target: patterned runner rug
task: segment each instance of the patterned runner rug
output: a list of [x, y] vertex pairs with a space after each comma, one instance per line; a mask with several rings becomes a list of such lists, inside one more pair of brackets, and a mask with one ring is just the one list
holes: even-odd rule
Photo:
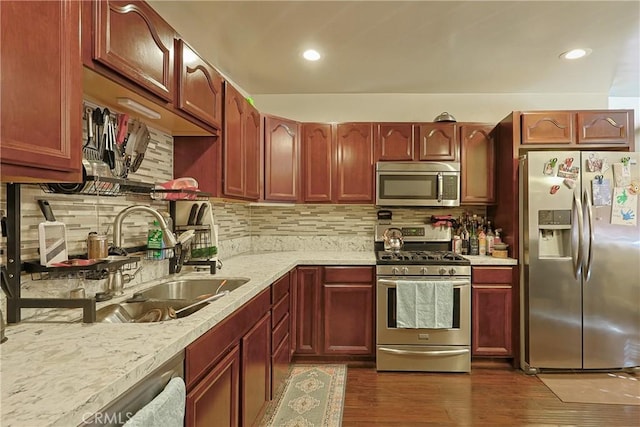
[[640, 381], [635, 375], [624, 373], [550, 373], [548, 374], [537, 374], [538, 378], [563, 402], [582, 403], [618, 404], [625, 405], [640, 405]]
[[317, 365], [293, 365], [282, 392], [270, 405], [260, 425], [278, 427], [306, 427], [315, 426], [336, 427], [341, 425], [344, 396], [346, 384], [346, 365], [324, 364]]

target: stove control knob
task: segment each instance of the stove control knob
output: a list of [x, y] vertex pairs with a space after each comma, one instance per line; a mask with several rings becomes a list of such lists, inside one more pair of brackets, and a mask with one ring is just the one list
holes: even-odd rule
[[447, 270], [444, 268], [440, 268], [439, 270], [439, 274], [441, 275], [445, 275], [447, 274]]
[[428, 268], [426, 267], [422, 267], [420, 271], [421, 271], [421, 274], [426, 275], [428, 274]]
[[402, 268], [402, 272], [404, 275], [408, 275], [409, 271], [408, 267], [404, 267]]
[[393, 267], [391, 271], [393, 275], [395, 275], [399, 273], [399, 269], [397, 267]]
[[449, 271], [449, 274], [452, 276], [454, 276], [456, 272], [455, 268], [451, 268]]

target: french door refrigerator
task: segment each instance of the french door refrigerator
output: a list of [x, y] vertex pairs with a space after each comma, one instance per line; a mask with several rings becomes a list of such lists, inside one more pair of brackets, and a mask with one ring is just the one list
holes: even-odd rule
[[528, 151], [520, 170], [520, 210], [522, 245], [521, 258], [523, 286], [522, 295], [523, 329], [523, 369], [531, 373], [546, 369], [583, 369], [605, 370], [640, 366], [640, 230], [638, 221], [640, 193], [639, 152]]

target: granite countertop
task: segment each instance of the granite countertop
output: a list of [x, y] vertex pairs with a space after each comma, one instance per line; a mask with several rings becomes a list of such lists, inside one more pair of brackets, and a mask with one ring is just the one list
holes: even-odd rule
[[[0, 408], [2, 426], [66, 426], [77, 425], [104, 407], [267, 287], [297, 265], [375, 265], [374, 252], [271, 252], [239, 255], [225, 261], [224, 266], [214, 278], [245, 277], [251, 280], [227, 296], [185, 318], [159, 323], [115, 324], [100, 323], [88, 324], [65, 322], [25, 322], [9, 326], [5, 332], [9, 340], [0, 346], [0, 374], [2, 381]], [[206, 272], [187, 271], [179, 274], [125, 289], [126, 294], [118, 299], [98, 304], [98, 308], [128, 298], [132, 293], [175, 278], [197, 278], [212, 277]], [[515, 265], [518, 261], [483, 257], [469, 257], [474, 265]], [[69, 310], [76, 320], [81, 317], [81, 312]]]

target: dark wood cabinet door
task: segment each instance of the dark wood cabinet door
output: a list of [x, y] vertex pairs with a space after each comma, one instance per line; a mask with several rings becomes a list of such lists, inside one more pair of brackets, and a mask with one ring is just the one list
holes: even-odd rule
[[522, 113], [521, 120], [522, 129], [521, 144], [570, 144], [575, 143], [576, 139], [575, 128], [575, 113], [570, 111], [544, 111], [542, 112], [530, 112]]
[[495, 139], [492, 133], [493, 126], [487, 125], [464, 125], [460, 126], [461, 142], [461, 204], [490, 204], [495, 202]]
[[511, 316], [512, 312], [511, 304], [512, 298], [512, 291], [511, 286], [505, 285], [474, 285], [472, 291], [472, 312], [473, 319], [472, 332], [472, 356], [512, 356]]
[[185, 422], [185, 427], [208, 427], [212, 426], [235, 427], [239, 425], [240, 396], [239, 391], [240, 356], [239, 346], [237, 344], [224, 359], [217, 363], [214, 368], [186, 395]]
[[514, 322], [513, 309], [513, 283], [515, 271], [513, 267], [472, 267], [472, 356], [513, 357], [513, 330], [512, 326]]
[[415, 125], [408, 123], [385, 123], [377, 125], [376, 139], [375, 144], [375, 161], [410, 161], [415, 159], [414, 154], [414, 143]]
[[225, 82], [225, 91], [224, 132], [223, 136], [224, 140], [223, 149], [223, 191], [225, 195], [229, 196], [244, 197], [244, 192], [243, 176], [244, 174], [244, 160], [243, 129], [245, 102], [244, 98], [234, 87]]
[[429, 123], [419, 125], [418, 154], [418, 159], [422, 161], [459, 161], [459, 149], [458, 128], [456, 123]]
[[147, 3], [140, 1], [123, 1], [106, 0], [95, 2], [97, 8], [95, 30], [94, 59], [167, 101], [172, 102], [174, 98], [174, 41], [176, 33]]
[[242, 338], [242, 411], [241, 423], [244, 427], [253, 425], [264, 406], [271, 399], [271, 315], [268, 311]]
[[178, 108], [215, 127], [220, 128], [222, 117], [222, 79], [219, 73], [196, 53], [193, 49], [182, 40], [176, 40], [178, 80]]
[[577, 144], [612, 144], [629, 145], [633, 146], [633, 110], [606, 110], [604, 111], [579, 111], [577, 114], [577, 123], [578, 133]]
[[332, 184], [333, 158], [332, 135], [332, 124], [308, 123], [302, 123], [302, 155], [303, 161], [302, 168], [303, 174], [302, 179], [303, 193], [302, 197], [304, 202], [331, 202], [332, 198], [331, 190]]
[[244, 197], [251, 200], [258, 200], [260, 197], [260, 180], [262, 170], [260, 161], [262, 157], [261, 152], [262, 143], [261, 134], [261, 116], [257, 109], [246, 102], [245, 107], [243, 136], [244, 172]]
[[374, 351], [373, 338], [373, 283], [354, 284], [350, 283], [336, 283], [330, 284], [324, 283], [323, 288], [323, 309], [324, 323], [323, 334], [324, 338], [323, 347], [323, 354], [328, 355], [344, 354], [349, 355], [373, 355]]
[[26, 182], [82, 182], [82, 176], [82, 74], [82, 67], [80, 55], [80, 1], [1, 1], [0, 6], [1, 37], [0, 42], [0, 73], [2, 77], [0, 89], [0, 109], [3, 115], [0, 121], [1, 181]]
[[321, 308], [320, 302], [321, 274], [321, 267], [297, 267], [297, 280], [295, 288], [295, 307], [294, 318], [296, 338], [295, 345], [296, 343], [295, 354], [313, 355], [320, 354], [319, 340]]
[[300, 156], [298, 123], [290, 120], [273, 117], [266, 117], [265, 122], [265, 190], [264, 199], [271, 201], [298, 201], [300, 196], [299, 185], [300, 165]]
[[374, 196], [373, 191], [374, 186], [373, 145], [372, 133], [373, 125], [369, 123], [343, 123], [337, 125], [335, 149], [336, 155], [336, 166], [334, 176], [334, 201], [340, 203], [373, 203]]

